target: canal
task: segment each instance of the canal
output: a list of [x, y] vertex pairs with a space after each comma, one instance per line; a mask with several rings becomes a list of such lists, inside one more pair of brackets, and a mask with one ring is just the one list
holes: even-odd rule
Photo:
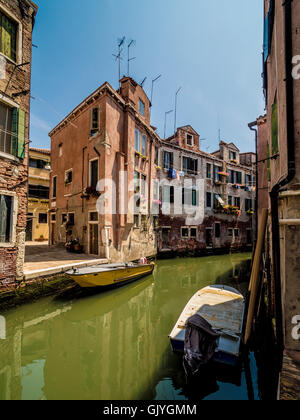
[[191, 390], [186, 384], [181, 357], [171, 352], [168, 335], [186, 303], [197, 290], [211, 284], [228, 284], [246, 293], [251, 254], [235, 254], [230, 255], [167, 260], [158, 261], [154, 275], [119, 289], [91, 296], [69, 293], [53, 298], [46, 298], [5, 313], [6, 327], [6, 340], [0, 340], [0, 400], [11, 399], [38, 400], [42, 399], [135, 400], [143, 399], [152, 400], [225, 399], [248, 399], [250, 388], [252, 398], [258, 399], [257, 370], [254, 356], [250, 353], [249, 366], [232, 373], [213, 372], [208, 379]]

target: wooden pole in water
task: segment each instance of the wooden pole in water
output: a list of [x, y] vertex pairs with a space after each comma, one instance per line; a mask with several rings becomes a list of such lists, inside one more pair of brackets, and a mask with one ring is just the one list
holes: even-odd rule
[[250, 297], [247, 320], [245, 336], [245, 344], [247, 344], [250, 338], [251, 334], [255, 308], [256, 306], [257, 297], [259, 285], [259, 278], [261, 261], [267, 223], [268, 213], [268, 209], [263, 209], [262, 213], [261, 224], [259, 228], [258, 235], [257, 243], [253, 263], [250, 281], [249, 287]]

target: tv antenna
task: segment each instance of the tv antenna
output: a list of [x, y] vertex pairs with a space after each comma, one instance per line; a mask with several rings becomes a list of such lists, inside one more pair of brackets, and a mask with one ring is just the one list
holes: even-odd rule
[[201, 138], [203, 139], [199, 139], [199, 150], [201, 150], [201, 141], [207, 141], [207, 138]]
[[165, 112], [165, 117], [164, 132], [164, 139], [166, 139], [166, 125], [167, 115], [168, 115], [174, 111], [172, 110], [168, 110], [170, 111]]
[[136, 43], [136, 41], [135, 40], [131, 40], [128, 44], [128, 77], [130, 77], [130, 62], [136, 59], [136, 57], [130, 58], [130, 47], [135, 45]]
[[147, 77], [145, 77], [141, 83], [142, 84], [140, 84], [142, 88], [144, 84], [147, 79]]
[[118, 40], [118, 55], [113, 54], [113, 55], [116, 59], [117, 62], [118, 60], [119, 68], [119, 83], [120, 85], [121, 73], [121, 61], [122, 59], [121, 54], [123, 50], [121, 48], [124, 43], [126, 38], [125, 39], [125, 35], [123, 38], [119, 39]]
[[[162, 75], [157, 76], [155, 79], [152, 80], [151, 96], [151, 104], [152, 106], [153, 96], [153, 90], [154, 84], [158, 79], [162, 77]], [[151, 107], [150, 109], [150, 117], [151, 115]]]
[[176, 129], [177, 117], [177, 97], [182, 88], [181, 86], [177, 91], [175, 95], [175, 110], [174, 125], [174, 134], [176, 133]]

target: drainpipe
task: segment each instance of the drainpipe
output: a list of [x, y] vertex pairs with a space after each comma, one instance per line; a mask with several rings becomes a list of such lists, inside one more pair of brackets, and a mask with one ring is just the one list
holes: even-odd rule
[[[287, 118], [286, 123], [287, 131], [288, 173], [286, 177], [273, 186], [271, 193], [270, 191], [272, 222], [272, 241], [274, 276], [276, 315], [276, 333], [281, 356], [284, 348], [283, 329], [283, 321], [281, 285], [280, 249], [280, 233], [278, 207], [278, 199], [279, 191], [293, 180], [295, 176], [295, 149], [294, 114], [294, 93], [292, 71], [293, 44], [292, 43], [292, 9], [291, 0], [286, 0], [283, 4], [285, 11], [284, 19], [285, 21], [285, 51], [286, 73], [286, 112]], [[280, 368], [281, 366], [282, 360], [280, 360]]]
[[249, 124], [248, 123], [248, 128], [249, 126], [250, 130], [255, 132], [255, 143], [256, 163], [256, 201], [255, 206], [256, 222], [255, 237], [257, 242], [258, 232], [258, 133], [257, 128], [253, 128], [256, 127], [257, 127], [257, 121], [256, 121]]

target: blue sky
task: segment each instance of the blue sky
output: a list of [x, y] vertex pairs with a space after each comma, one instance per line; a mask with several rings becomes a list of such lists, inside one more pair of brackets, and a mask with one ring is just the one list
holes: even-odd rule
[[[161, 73], [161, 78], [155, 83], [151, 123], [158, 128], [158, 133], [163, 137], [165, 112], [174, 109], [175, 93], [178, 88], [183, 87], [178, 96], [177, 126], [191, 124], [203, 140], [201, 150], [212, 152], [218, 148], [218, 131], [220, 127], [222, 140], [235, 143], [242, 151], [254, 151], [254, 138], [247, 125], [264, 112], [261, 75], [262, 70], [263, 10], [263, 0], [86, 0], [35, 0], [39, 8], [33, 35], [33, 42], [39, 48], [33, 48], [32, 81], [31, 128], [32, 147], [50, 147], [49, 131], [78, 104], [105, 81], [118, 88], [118, 67], [112, 55], [117, 53], [117, 39], [123, 36], [136, 41], [131, 54], [137, 58], [131, 62], [131, 75], [139, 84], [147, 76], [144, 88], [150, 98], [151, 92], [151, 81]], [[171, 135], [174, 128], [174, 114], [169, 114], [167, 121], [167, 135]], [[127, 74], [127, 48], [124, 48], [121, 75]]]

